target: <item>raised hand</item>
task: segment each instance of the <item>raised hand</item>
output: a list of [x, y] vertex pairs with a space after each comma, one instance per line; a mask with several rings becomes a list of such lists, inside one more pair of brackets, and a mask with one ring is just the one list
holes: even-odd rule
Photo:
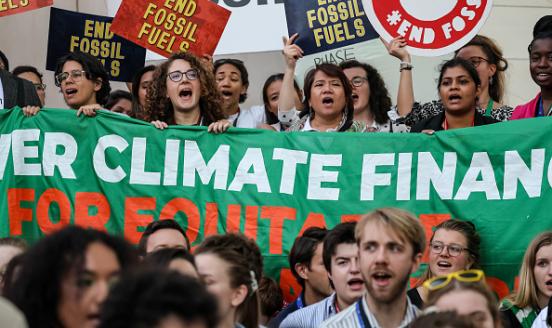
[[397, 36], [389, 42], [385, 41], [381, 36], [380, 39], [387, 49], [390, 55], [397, 58], [403, 62], [410, 62], [411, 60], [409, 52], [406, 48], [407, 44], [406, 39], [402, 36]]
[[283, 53], [286, 63], [289, 68], [295, 69], [295, 67], [297, 60], [303, 57], [303, 51], [298, 45], [294, 44], [298, 37], [298, 33], [294, 33], [289, 39], [287, 37], [283, 37], [284, 48], [283, 49]]

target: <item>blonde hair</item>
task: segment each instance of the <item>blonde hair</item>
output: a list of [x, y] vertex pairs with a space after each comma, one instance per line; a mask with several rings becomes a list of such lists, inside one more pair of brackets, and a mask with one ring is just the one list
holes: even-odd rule
[[520, 277], [518, 290], [507, 297], [506, 298], [512, 305], [520, 308], [524, 308], [528, 306], [532, 307], [534, 309], [539, 309], [538, 300], [538, 290], [534, 275], [534, 269], [536, 262], [536, 253], [544, 246], [552, 245], [552, 231], [546, 231], [536, 236], [529, 245], [524, 255], [519, 275]]
[[411, 244], [413, 251], [413, 256], [424, 252], [426, 245], [426, 239], [424, 230], [416, 216], [409, 212], [395, 208], [380, 208], [363, 216], [356, 226], [355, 233], [355, 238], [358, 245], [362, 238], [365, 226], [371, 222], [379, 222], [389, 227], [407, 242]]

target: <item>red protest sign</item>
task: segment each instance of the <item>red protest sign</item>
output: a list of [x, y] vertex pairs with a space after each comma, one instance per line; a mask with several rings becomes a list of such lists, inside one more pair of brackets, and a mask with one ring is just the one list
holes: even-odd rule
[[16, 14], [53, 5], [53, 0], [0, 0], [0, 17]]
[[141, 46], [164, 56], [168, 56], [173, 52], [189, 51], [197, 55], [213, 54], [230, 16], [230, 11], [208, 0], [151, 0], [145, 1], [123, 0], [110, 29], [115, 33]]
[[362, 0], [364, 8], [371, 24], [380, 35], [388, 41], [400, 34], [406, 38], [411, 53], [424, 56], [438, 56], [450, 53], [458, 49], [472, 39], [482, 27], [490, 13], [492, 6], [492, 0], [388, 0], [384, 1], [378, 0]]

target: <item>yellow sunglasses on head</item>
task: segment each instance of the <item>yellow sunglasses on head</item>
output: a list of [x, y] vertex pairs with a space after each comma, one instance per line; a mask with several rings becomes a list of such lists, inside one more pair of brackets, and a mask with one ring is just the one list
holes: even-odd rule
[[466, 270], [454, 272], [446, 275], [436, 277], [429, 279], [422, 284], [427, 290], [432, 291], [440, 289], [446, 286], [454, 279], [461, 282], [481, 282], [484, 278], [484, 272], [481, 270], [474, 269], [470, 270]]

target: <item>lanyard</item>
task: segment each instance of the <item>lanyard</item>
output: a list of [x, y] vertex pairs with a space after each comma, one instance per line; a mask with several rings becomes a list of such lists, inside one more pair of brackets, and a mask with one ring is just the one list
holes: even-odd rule
[[296, 304], [298, 309], [302, 309], [304, 306], [301, 295], [299, 295], [299, 296], [296, 300]]
[[544, 102], [542, 96], [539, 99], [537, 107], [537, 110], [536, 117], [541, 117], [548, 116], [551, 114], [551, 110], [552, 106], [550, 107], [545, 116], [544, 109]]
[[237, 115], [235, 119], [232, 124], [233, 124], [233, 127], [237, 127], [237, 123], [240, 116], [241, 112], [240, 108], [238, 108]]
[[487, 116], [491, 116], [491, 113], [493, 109], [494, 102], [492, 98], [489, 101], [484, 115]]
[[356, 315], [357, 313], [359, 323], [361, 328], [371, 328], [371, 326], [366, 314], [361, 307], [362, 305], [362, 297], [361, 299], [357, 301], [355, 305], [356, 309]]

